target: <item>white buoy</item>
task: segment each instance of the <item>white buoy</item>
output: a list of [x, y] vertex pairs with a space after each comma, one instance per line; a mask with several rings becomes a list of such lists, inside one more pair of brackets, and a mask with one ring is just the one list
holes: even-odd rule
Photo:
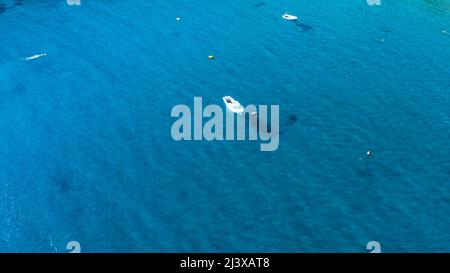
[[180, 21], [182, 19], [180, 17], [176, 17], [176, 21]]

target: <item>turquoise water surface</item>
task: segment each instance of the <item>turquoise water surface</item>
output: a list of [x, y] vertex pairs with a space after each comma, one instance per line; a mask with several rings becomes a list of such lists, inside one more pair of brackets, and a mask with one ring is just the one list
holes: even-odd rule
[[[376, 239], [384, 252], [450, 252], [450, 0], [382, 0], [382, 6], [368, 6], [366, 1], [292, 0], [189, 0], [81, 1], [81, 6], [68, 6], [64, 0], [23, 1], [0, 1], [0, 251], [66, 252], [67, 241], [79, 241], [84, 252], [367, 252], [366, 243]], [[260, 152], [258, 142], [205, 141], [177, 142], [170, 136], [172, 107], [178, 104], [192, 105], [194, 96], [202, 96], [204, 104], [220, 104], [223, 95], [231, 95], [244, 104], [280, 105], [280, 148], [274, 152]], [[290, 22], [280, 18], [286, 10], [300, 17], [300, 22]], [[43, 53], [49, 55], [30, 61], [21, 58]], [[358, 160], [368, 149], [374, 153], [369, 160]], [[207, 55], [217, 56], [214, 61], [208, 60]]]

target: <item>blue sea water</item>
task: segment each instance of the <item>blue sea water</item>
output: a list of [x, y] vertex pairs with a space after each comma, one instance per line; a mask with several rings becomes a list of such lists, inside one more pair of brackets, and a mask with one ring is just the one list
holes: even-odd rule
[[[0, 252], [66, 252], [67, 241], [78, 240], [84, 252], [366, 252], [367, 241], [379, 240], [383, 252], [450, 252], [450, 43], [450, 23], [450, 0], [382, 0], [382, 6], [368, 6], [365, 1], [226, 0], [222, 1], [190, 0], [81, 1], [82, 6], [68, 6], [64, 0], [0, 1]], [[204, 104], [220, 104], [222, 95], [231, 95], [244, 104], [280, 105], [280, 148], [274, 152], [260, 152], [258, 142], [175, 142], [170, 135], [172, 107], [178, 104], [192, 105], [194, 96], [202, 96]], [[300, 16], [301, 24], [280, 19], [284, 11]], [[41, 53], [49, 55], [29, 62], [20, 59]], [[370, 160], [358, 160], [369, 149], [374, 152]], [[207, 55], [215, 55], [217, 60], [209, 61]]]

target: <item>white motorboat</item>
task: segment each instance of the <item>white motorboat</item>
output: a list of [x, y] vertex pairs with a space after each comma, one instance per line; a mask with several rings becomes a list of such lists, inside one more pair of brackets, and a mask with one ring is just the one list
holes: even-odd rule
[[230, 111], [234, 113], [241, 114], [244, 112], [244, 107], [237, 101], [230, 96], [226, 96], [222, 98], [225, 104]]
[[290, 21], [294, 21], [298, 20], [298, 17], [293, 15], [291, 15], [286, 12], [286, 14], [285, 12], [282, 16], [282, 18]]

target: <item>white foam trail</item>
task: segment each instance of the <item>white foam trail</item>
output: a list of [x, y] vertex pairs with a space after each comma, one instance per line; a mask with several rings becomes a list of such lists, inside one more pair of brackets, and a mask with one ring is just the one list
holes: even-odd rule
[[44, 54], [37, 54], [29, 57], [23, 58], [22, 59], [22, 60], [27, 61], [28, 61], [40, 58], [49, 55], [46, 53], [42, 53]]

